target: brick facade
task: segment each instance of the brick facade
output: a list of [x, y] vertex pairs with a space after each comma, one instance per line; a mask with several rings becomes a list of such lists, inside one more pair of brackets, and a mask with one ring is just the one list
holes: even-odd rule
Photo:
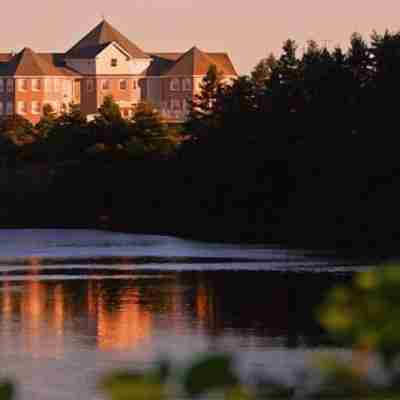
[[185, 53], [145, 53], [105, 21], [103, 21], [66, 53], [45, 54], [26, 49], [17, 54], [0, 54], [0, 117], [12, 113], [20, 114], [35, 124], [40, 120], [45, 104], [50, 104], [55, 112], [60, 113], [68, 109], [69, 104], [74, 103], [79, 105], [83, 114], [90, 117], [96, 114], [105, 97], [111, 95], [120, 106], [123, 116], [131, 117], [135, 105], [142, 101], [149, 101], [159, 109], [164, 118], [176, 121], [184, 120], [187, 113], [187, 101], [193, 98], [198, 90], [198, 84], [213, 63], [227, 79], [238, 76], [226, 53], [205, 53], [194, 47]]

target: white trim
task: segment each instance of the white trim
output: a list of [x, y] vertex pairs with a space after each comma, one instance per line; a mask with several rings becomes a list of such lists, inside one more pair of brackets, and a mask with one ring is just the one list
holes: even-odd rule
[[[98, 53], [94, 58], [94, 60], [95, 59], [99, 58], [102, 53], [111, 46], [113, 46], [116, 48], [130, 60], [131, 58], [132, 60], [132, 56], [116, 42], [112, 42]], [[86, 58], [88, 59], [83, 59], [86, 60], [92, 60], [93, 58]]]

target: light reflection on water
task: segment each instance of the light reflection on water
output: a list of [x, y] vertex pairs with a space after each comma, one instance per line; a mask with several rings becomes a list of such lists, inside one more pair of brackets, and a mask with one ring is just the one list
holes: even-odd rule
[[[25, 231], [21, 233], [21, 255], [30, 252], [30, 256], [18, 257], [18, 234], [13, 230], [14, 243], [0, 257], [0, 358], [1, 374], [15, 377], [21, 384], [22, 399], [95, 399], [96, 378], [107, 370], [120, 367], [147, 367], [164, 354], [177, 361], [188, 360], [196, 352], [211, 349], [220, 349], [235, 353], [240, 361], [239, 368], [244, 376], [257, 371], [292, 379], [298, 367], [304, 366], [316, 349], [325, 348], [325, 335], [314, 320], [313, 310], [330, 287], [347, 280], [350, 276], [341, 262], [314, 258], [285, 250], [252, 246], [212, 245], [169, 238], [149, 239], [145, 236], [110, 234], [83, 232], [84, 238], [80, 241], [81, 232]], [[135, 257], [164, 256], [159, 266], [154, 260], [134, 264]], [[315, 273], [328, 266], [334, 273]], [[64, 258], [66, 245], [73, 256]], [[122, 255], [116, 256], [123, 240]], [[102, 243], [107, 243], [106, 249], [98, 250]], [[242, 260], [259, 259], [252, 264]], [[52, 264], [51, 258], [64, 261]], [[100, 258], [87, 262], [88, 256]], [[199, 257], [207, 257], [203, 265]], [[238, 260], [226, 259], [241, 255]], [[186, 258], [176, 262], [177, 256]], [[103, 262], [105, 256], [113, 258]], [[75, 255], [74, 242], [78, 249]], [[8, 266], [6, 260], [13, 260]]]

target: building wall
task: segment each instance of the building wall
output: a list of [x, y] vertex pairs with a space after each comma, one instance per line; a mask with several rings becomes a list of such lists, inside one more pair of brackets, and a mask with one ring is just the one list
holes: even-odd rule
[[[2, 85], [0, 85], [0, 98], [0, 117], [4, 116], [8, 114], [7, 109], [7, 105], [10, 105], [12, 108], [12, 112], [16, 111], [15, 110], [15, 79], [10, 77], [11, 78], [4, 78], [0, 79]], [[8, 90], [7, 87], [7, 82], [11, 82], [12, 87], [11, 85], [12, 90]]]
[[[75, 101], [75, 90], [74, 79], [70, 77], [38, 77], [21, 77], [13, 78], [13, 89], [12, 93], [8, 92], [6, 86], [6, 92], [0, 93], [0, 100], [3, 104], [3, 115], [7, 115], [7, 102], [13, 102], [13, 113], [19, 114], [30, 121], [34, 124], [38, 123], [43, 113], [43, 108], [46, 104], [50, 104], [55, 112], [58, 113], [68, 109], [69, 104]], [[39, 82], [40, 87], [34, 86], [35, 82]]]
[[[117, 75], [139, 75], [148, 67], [150, 63], [150, 59], [133, 59], [120, 50], [117, 46], [112, 44], [106, 48], [97, 56], [95, 60], [96, 64], [96, 74], [101, 75]], [[111, 60], [116, 60], [116, 64], [114, 67]]]

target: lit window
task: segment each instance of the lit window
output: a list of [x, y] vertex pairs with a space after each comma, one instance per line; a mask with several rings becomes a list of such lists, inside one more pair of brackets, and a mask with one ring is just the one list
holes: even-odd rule
[[114, 59], [111, 59], [111, 67], [117, 67], [118, 63], [118, 60], [116, 58], [112, 58]]
[[33, 101], [32, 104], [32, 114], [40, 114], [41, 112], [41, 106], [40, 102], [36, 101]]
[[2, 79], [0, 79], [0, 92], [4, 92], [4, 80]]
[[94, 84], [92, 79], [88, 79], [90, 80], [87, 80], [87, 91], [89, 92], [93, 92], [94, 86]]
[[191, 91], [192, 89], [192, 82], [190, 78], [185, 78], [183, 81], [183, 90], [186, 91]]
[[13, 114], [14, 110], [13, 103], [11, 102], [7, 102], [6, 114], [7, 113], [9, 115]]
[[27, 103], [23, 101], [18, 101], [18, 113], [21, 114], [26, 114], [28, 111], [27, 107]]
[[173, 91], [179, 91], [180, 89], [180, 83], [179, 79], [175, 78], [171, 80], [170, 86], [170, 90]]
[[19, 79], [18, 82], [18, 86], [20, 91], [27, 91], [28, 89], [28, 83], [27, 79]]
[[109, 90], [110, 88], [110, 81], [108, 80], [103, 80], [101, 86], [102, 90]]
[[0, 102], [0, 115], [3, 115], [4, 113], [4, 106], [3, 102]]
[[127, 90], [127, 80], [121, 80], [120, 83], [120, 90]]
[[58, 79], [54, 79], [54, 90], [55, 92], [59, 92], [60, 90], [60, 80]]
[[44, 88], [45, 92], [51, 92], [51, 83], [50, 79], [45, 79], [44, 82]]
[[32, 82], [32, 90], [35, 91], [40, 91], [41, 89], [41, 80], [39, 79], [33, 79]]
[[71, 96], [72, 91], [72, 87], [71, 82], [70, 80], [64, 80], [63, 87], [64, 95]]
[[7, 79], [7, 92], [11, 93], [12, 91], [13, 93], [14, 85], [13, 80], [11, 79]]

